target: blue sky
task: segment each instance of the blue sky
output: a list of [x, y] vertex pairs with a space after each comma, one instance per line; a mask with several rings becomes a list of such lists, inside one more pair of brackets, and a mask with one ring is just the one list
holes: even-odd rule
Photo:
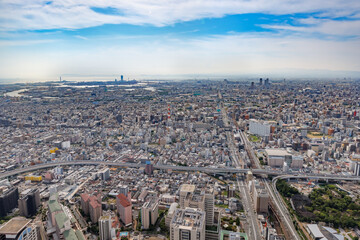
[[0, 79], [29, 80], [54, 80], [61, 75], [70, 78], [113, 77], [122, 74], [131, 78], [151, 78], [233, 76], [268, 76], [286, 78], [306, 76], [327, 77], [360, 77], [360, 1], [356, 0], [341, 1], [337, 0], [298, 1], [286, 0], [225, 0], [221, 1], [203, 0], [143, 0], [121, 1], [69, 0], [41, 1], [1, 0], [0, 5]]

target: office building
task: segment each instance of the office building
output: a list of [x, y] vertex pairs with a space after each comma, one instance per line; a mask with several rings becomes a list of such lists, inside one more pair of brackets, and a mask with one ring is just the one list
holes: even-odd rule
[[110, 178], [110, 172], [109, 168], [106, 168], [104, 169], [100, 171], [99, 170], [99, 175], [101, 180], [106, 181]]
[[213, 225], [214, 221], [214, 196], [213, 189], [211, 188], [200, 189], [196, 189], [195, 185], [183, 184], [180, 189], [180, 207], [183, 208], [189, 207], [190, 208], [197, 208], [201, 209], [206, 212], [206, 225]]
[[200, 209], [187, 208], [185, 209], [177, 209], [174, 215], [170, 224], [170, 240], [205, 240], [205, 218], [206, 213]]
[[125, 195], [121, 193], [122, 194], [117, 195], [116, 200], [117, 209], [120, 216], [120, 219], [126, 227], [132, 224], [132, 205], [131, 203]]
[[257, 213], [268, 213], [269, 199], [269, 195], [266, 190], [261, 187], [263, 186], [256, 186], [253, 194], [254, 196], [254, 201], [255, 209]]
[[19, 200], [18, 188], [12, 187], [4, 189], [0, 196], [0, 217], [3, 217], [7, 215], [7, 213], [8, 213], [18, 206], [18, 198]]
[[18, 201], [18, 206], [20, 211], [20, 215], [27, 217], [32, 217], [30, 216], [36, 215], [38, 207], [40, 206], [40, 194], [38, 189], [27, 189], [21, 193], [21, 195]]
[[151, 198], [146, 202], [144, 203], [141, 209], [141, 220], [142, 226], [144, 229], [148, 229], [151, 227], [149, 226], [154, 226], [158, 218], [158, 209], [159, 203], [157, 198]]
[[112, 217], [108, 215], [106, 216], [101, 216], [99, 220], [99, 230], [100, 240], [111, 240], [112, 238], [111, 233], [112, 229], [111, 222], [112, 224], [111, 218]]

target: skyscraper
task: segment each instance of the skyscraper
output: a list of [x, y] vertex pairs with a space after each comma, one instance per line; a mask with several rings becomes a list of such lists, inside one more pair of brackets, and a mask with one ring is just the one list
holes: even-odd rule
[[0, 196], [0, 217], [6, 216], [8, 212], [9, 212], [13, 209], [18, 206], [18, 200], [19, 196], [18, 192], [18, 188], [11, 187], [2, 192], [2, 193]]
[[154, 197], [155, 198], [150, 198], [149, 201], [145, 202], [143, 205], [141, 209], [141, 222], [144, 229], [149, 229], [150, 225], [154, 225], [156, 223], [158, 216], [158, 208], [159, 202], [158, 204], [158, 199]]
[[37, 209], [40, 205], [40, 194], [38, 189], [27, 189], [21, 193], [21, 196], [19, 200], [18, 199], [18, 204], [20, 211], [21, 216], [30, 217], [36, 214], [37, 213]]
[[120, 216], [120, 220], [122, 221], [125, 226], [131, 225], [132, 223], [132, 206], [131, 202], [124, 194], [120, 193], [121, 194], [117, 195], [116, 200], [117, 209]]
[[107, 215], [109, 216], [101, 216], [99, 220], [99, 228], [100, 240], [109, 240], [113, 239], [111, 237], [111, 216]]

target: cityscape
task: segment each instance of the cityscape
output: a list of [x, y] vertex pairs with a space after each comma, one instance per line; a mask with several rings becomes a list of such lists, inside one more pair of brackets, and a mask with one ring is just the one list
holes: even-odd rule
[[86, 82], [74, 85], [64, 81], [30, 84], [15, 84], [1, 85], [0, 111], [1, 135], [1, 219], [0, 236], [5, 239], [172, 239], [357, 239], [359, 235], [359, 222], [360, 140], [359, 136], [360, 118], [359, 81], [345, 81], [303, 82], [260, 78], [256, 81], [204, 80], [143, 82], [139, 81], [128, 84], [117, 81], [91, 85]]
[[360, 240], [360, 0], [66, 0], [0, 0], [0, 240]]

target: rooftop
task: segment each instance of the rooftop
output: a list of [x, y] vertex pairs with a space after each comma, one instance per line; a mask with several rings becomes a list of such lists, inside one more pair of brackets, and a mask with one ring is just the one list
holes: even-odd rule
[[125, 195], [121, 193], [122, 194], [117, 195], [118, 200], [119, 198], [120, 204], [124, 207], [126, 207], [131, 206], [131, 203], [130, 203]]
[[195, 191], [195, 185], [187, 184], [183, 184], [181, 187], [180, 191], [183, 192], [191, 192]]
[[276, 149], [272, 148], [274, 149], [265, 149], [266, 154], [270, 156], [284, 156], [291, 155], [284, 149]]
[[31, 221], [32, 220], [21, 217], [17, 217], [13, 218], [0, 228], [0, 234], [3, 234], [16, 235], [22, 231], [26, 226], [28, 224], [31, 222]]

